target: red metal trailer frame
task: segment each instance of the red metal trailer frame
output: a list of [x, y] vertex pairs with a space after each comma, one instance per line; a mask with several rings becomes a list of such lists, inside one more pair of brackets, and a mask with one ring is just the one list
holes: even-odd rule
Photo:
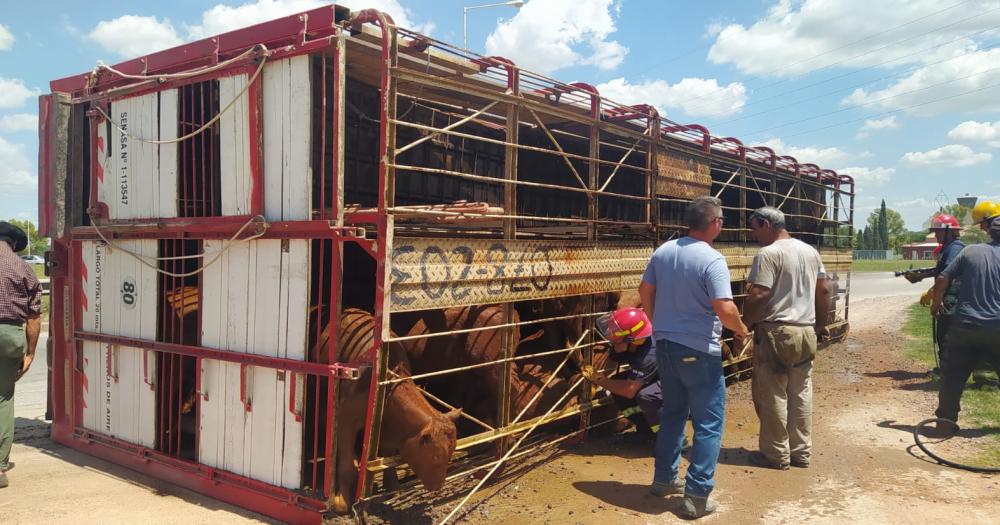
[[[52, 236], [51, 270], [53, 299], [51, 308], [53, 440], [81, 451], [290, 523], [318, 523], [327, 507], [331, 468], [325, 468], [324, 492], [312, 494], [286, 489], [83, 429], [80, 358], [83, 341], [140, 348], [166, 354], [264, 367], [291, 374], [294, 389], [296, 373], [327, 381], [356, 380], [365, 368], [373, 368], [357, 492], [361, 502], [372, 494], [370, 466], [376, 462], [386, 374], [385, 352], [379, 352], [388, 336], [387, 318], [393, 232], [397, 82], [400, 77], [431, 84], [433, 80], [399, 68], [399, 55], [447, 45], [396, 27], [388, 15], [371, 9], [353, 13], [332, 5], [220, 35], [115, 65], [114, 74], [104, 71], [69, 77], [51, 82], [52, 95], [40, 97], [39, 210], [40, 234]], [[258, 223], [264, 208], [260, 83], [251, 83], [247, 93], [250, 106], [251, 193], [249, 214], [233, 216], [111, 220], [97, 197], [97, 178], [102, 177], [100, 165], [95, 158], [90, 170], [89, 215], [102, 226], [70, 226], [53, 177], [60, 168], [53, 107], [60, 100], [100, 106], [117, 97], [132, 96], [217, 78], [235, 71], [252, 76], [263, 61], [325, 51], [342, 63], [342, 38], [367, 24], [380, 29], [378, 185], [375, 209], [345, 214], [337, 198], [310, 220]], [[356, 243], [375, 258], [375, 342], [359, 362], [339, 363], [331, 336], [328, 364], [259, 356], [189, 344], [175, 344], [93, 333], [82, 330], [83, 270], [80, 242], [104, 239], [231, 239], [243, 231], [239, 238], [286, 239], [324, 239], [339, 243]], [[555, 113], [560, 105], [586, 107], [590, 147], [586, 188], [590, 217], [597, 215], [598, 176], [602, 162], [599, 155], [601, 125], [617, 125], [653, 144], [669, 144], [707, 159], [762, 170], [770, 176], [770, 191], [758, 190], [766, 202], [776, 204], [782, 195], [776, 191], [778, 177], [785, 177], [850, 198], [849, 204], [834, 205], [834, 224], [853, 223], [854, 181], [849, 177], [780, 156], [766, 147], [746, 147], [735, 137], [713, 137], [705, 126], [664, 121], [650, 105], [622, 106], [603, 99], [595, 87], [582, 83], [566, 84], [538, 75], [529, 75], [504, 57], [482, 57], [448, 47], [449, 51], [460, 55], [507, 89], [495, 99], [509, 101], [506, 152], [510, 182], [516, 175], [519, 100], [528, 95], [549, 100]], [[312, 457], [331, 466], [335, 418], [335, 388], [328, 389], [326, 427], [313, 429], [325, 442], [326, 458]], [[503, 238], [516, 239], [514, 216], [503, 219]], [[343, 176], [336, 162], [328, 176], [335, 190]], [[655, 230], [654, 205], [646, 204], [645, 223]], [[334, 248], [329, 263], [334, 276], [339, 275], [341, 263]], [[516, 200], [515, 184], [504, 184], [505, 203]], [[334, 111], [332, 144], [337, 143], [342, 124]], [[95, 138], [101, 117], [92, 108], [90, 131]], [[338, 297], [340, 283], [331, 278], [330, 298]], [[441, 88], [458, 89], [455, 81], [438, 79]], [[588, 227], [586, 240], [598, 240], [597, 227]], [[331, 307], [329, 321], [336, 327], [337, 308]], [[580, 426], [586, 429], [588, 413], [582, 412]], [[647, 196], [652, 194], [652, 176], [648, 178]], [[204, 73], [180, 75], [204, 67]], [[748, 187], [744, 170], [741, 186]], [[797, 190], [794, 184], [784, 199]], [[155, 80], [136, 80], [137, 75]]]

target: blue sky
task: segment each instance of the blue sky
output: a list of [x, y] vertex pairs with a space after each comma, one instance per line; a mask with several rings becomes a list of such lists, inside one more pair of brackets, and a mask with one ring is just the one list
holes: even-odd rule
[[[800, 160], [853, 175], [859, 181], [857, 225], [883, 200], [902, 213], [909, 229], [919, 229], [936, 207], [966, 193], [985, 198], [1000, 197], [1000, 116], [1000, 19], [1000, 0], [749, 0], [694, 3], [644, 0], [527, 0], [523, 8], [494, 7], [469, 12], [469, 47], [476, 51], [510, 57], [521, 65], [569, 81], [584, 81], [598, 86], [602, 94], [623, 103], [653, 103], [674, 122], [704, 124], [717, 136], [736, 136], [748, 144], [764, 144]], [[132, 0], [91, 4], [63, 1], [7, 4], [0, 18], [0, 168], [0, 217], [36, 217], [37, 95], [48, 92], [48, 81], [92, 69], [98, 59], [110, 63], [321, 4], [312, 0], [191, 1], [147, 2]], [[462, 7], [491, 2], [403, 0], [353, 0], [344, 3], [353, 8], [378, 7], [391, 13], [397, 22], [459, 45], [462, 40]]]

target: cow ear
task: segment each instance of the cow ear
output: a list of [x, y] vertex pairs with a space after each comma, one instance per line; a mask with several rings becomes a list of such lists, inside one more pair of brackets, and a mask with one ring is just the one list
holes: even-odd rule
[[461, 416], [462, 412], [462, 408], [457, 408], [444, 414], [447, 418], [454, 422], [458, 420]]

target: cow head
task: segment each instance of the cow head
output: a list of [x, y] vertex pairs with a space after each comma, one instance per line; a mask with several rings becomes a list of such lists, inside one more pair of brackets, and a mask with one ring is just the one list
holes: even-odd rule
[[408, 463], [427, 490], [436, 491], [444, 484], [448, 466], [455, 448], [457, 435], [454, 421], [461, 415], [461, 409], [456, 409], [445, 414], [435, 411], [434, 417], [416, 434], [408, 438], [403, 443], [399, 454]]

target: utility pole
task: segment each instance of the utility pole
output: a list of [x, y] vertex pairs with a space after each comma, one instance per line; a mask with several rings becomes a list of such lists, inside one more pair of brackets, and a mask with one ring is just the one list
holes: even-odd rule
[[511, 1], [473, 6], [463, 7], [463, 49], [469, 51], [468, 43], [467, 20], [468, 11], [472, 10], [492, 7], [511, 6], [516, 8], [520, 8], [526, 3], [522, 0], [513, 0]]

